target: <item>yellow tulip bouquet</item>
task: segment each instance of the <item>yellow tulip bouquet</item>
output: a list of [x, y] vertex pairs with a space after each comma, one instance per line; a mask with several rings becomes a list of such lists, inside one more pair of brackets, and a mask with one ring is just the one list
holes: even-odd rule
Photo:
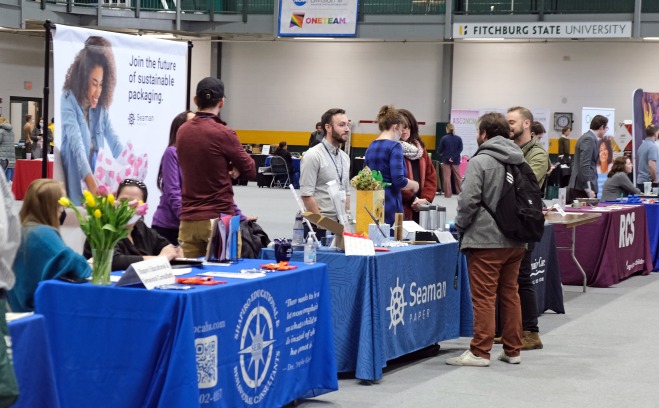
[[95, 196], [86, 189], [83, 193], [84, 199], [83, 206], [86, 211], [86, 215], [82, 214], [78, 208], [66, 197], [60, 198], [59, 204], [72, 209], [78, 219], [80, 226], [92, 249], [93, 263], [92, 284], [109, 285], [113, 251], [118, 241], [128, 236], [130, 231], [126, 226], [135, 215], [142, 216], [147, 212], [147, 205], [141, 201], [134, 200], [130, 201], [125, 200], [117, 201], [113, 195], [101, 185], [98, 190], [99, 195]]

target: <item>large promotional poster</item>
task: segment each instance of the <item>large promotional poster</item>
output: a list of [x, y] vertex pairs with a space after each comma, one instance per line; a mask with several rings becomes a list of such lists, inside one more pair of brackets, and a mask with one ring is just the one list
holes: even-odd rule
[[615, 119], [615, 109], [611, 108], [583, 107], [582, 112], [581, 134], [588, 132], [590, 128], [590, 124], [593, 118], [597, 115], [605, 116], [608, 120], [608, 127], [604, 136], [599, 141], [598, 149], [599, 155], [599, 159], [596, 166], [596, 170], [598, 177], [598, 196], [601, 197], [603, 186], [612, 167], [614, 161], [617, 157], [622, 156], [626, 146], [617, 144], [622, 141], [620, 139], [616, 140], [615, 134], [618, 129]]
[[354, 37], [356, 33], [358, 0], [280, 0], [279, 27], [279, 36], [291, 36], [302, 37], [327, 36], [331, 37], [346, 36]]
[[55, 146], [55, 178], [64, 181], [69, 198], [75, 203], [82, 203], [82, 190], [88, 190], [95, 194], [101, 185], [114, 192], [123, 179], [130, 178], [145, 182], [150, 193], [148, 199], [150, 209], [147, 224], [158, 203], [159, 197], [156, 181], [161, 157], [168, 144], [170, 125], [175, 116], [185, 109], [186, 91], [187, 44], [67, 26], [57, 25], [53, 38]]
[[[641, 89], [636, 89], [633, 94], [633, 122], [632, 126], [633, 130], [633, 151], [635, 152], [644, 140], [645, 136], [645, 129], [650, 125], [659, 126], [659, 92], [645, 92]], [[634, 163], [635, 168], [637, 168], [638, 163]]]

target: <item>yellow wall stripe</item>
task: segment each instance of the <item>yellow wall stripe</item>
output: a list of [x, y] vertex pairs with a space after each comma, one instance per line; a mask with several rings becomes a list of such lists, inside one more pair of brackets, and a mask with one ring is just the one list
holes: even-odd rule
[[[242, 144], [265, 144], [276, 145], [285, 140], [289, 146], [307, 146], [311, 132], [297, 131], [248, 130], [235, 130]], [[367, 148], [369, 144], [379, 135], [375, 134], [354, 133], [352, 136], [352, 147], [359, 148]], [[420, 135], [428, 151], [435, 151], [435, 135]], [[549, 138], [549, 154], [558, 154], [558, 138]], [[573, 152], [578, 139], [570, 139], [571, 152]]]
[[[275, 145], [282, 141], [286, 141], [288, 145], [295, 146], [307, 146], [308, 144], [311, 132], [289, 131], [255, 130], [235, 130], [242, 144], [266, 144]], [[359, 148], [367, 148], [370, 143], [379, 136], [376, 134], [353, 133], [352, 138], [352, 147]], [[427, 150], [431, 151], [435, 149], [435, 135], [422, 135], [421, 137], [426, 146]]]

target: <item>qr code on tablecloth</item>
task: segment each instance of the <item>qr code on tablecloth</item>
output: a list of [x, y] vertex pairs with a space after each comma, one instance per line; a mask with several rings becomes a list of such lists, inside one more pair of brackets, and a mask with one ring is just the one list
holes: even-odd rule
[[217, 335], [195, 339], [196, 360], [197, 364], [198, 386], [200, 388], [210, 388], [216, 386], [218, 382], [218, 361], [217, 354], [218, 344]]

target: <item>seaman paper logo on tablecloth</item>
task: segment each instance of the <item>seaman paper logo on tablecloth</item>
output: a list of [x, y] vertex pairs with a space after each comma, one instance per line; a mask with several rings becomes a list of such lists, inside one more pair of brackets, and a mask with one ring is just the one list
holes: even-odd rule
[[278, 312], [273, 296], [267, 290], [257, 290], [252, 293], [241, 309], [233, 338], [239, 342], [239, 364], [235, 366], [233, 370], [235, 383], [243, 401], [250, 405], [259, 404], [268, 393], [277, 375], [280, 358], [280, 351], [275, 350], [274, 344], [276, 340], [274, 337], [275, 327], [279, 327]]
[[390, 287], [390, 300], [389, 305], [385, 310], [389, 312], [390, 318], [389, 330], [393, 329], [396, 335], [396, 327], [400, 324], [405, 325], [405, 322], [411, 323], [426, 319], [430, 317], [430, 309], [427, 303], [439, 301], [446, 298], [446, 281], [431, 283], [420, 285], [415, 281], [410, 282], [408, 292], [406, 297], [405, 291], [406, 283], [400, 284], [400, 278], [396, 277], [396, 287]]

